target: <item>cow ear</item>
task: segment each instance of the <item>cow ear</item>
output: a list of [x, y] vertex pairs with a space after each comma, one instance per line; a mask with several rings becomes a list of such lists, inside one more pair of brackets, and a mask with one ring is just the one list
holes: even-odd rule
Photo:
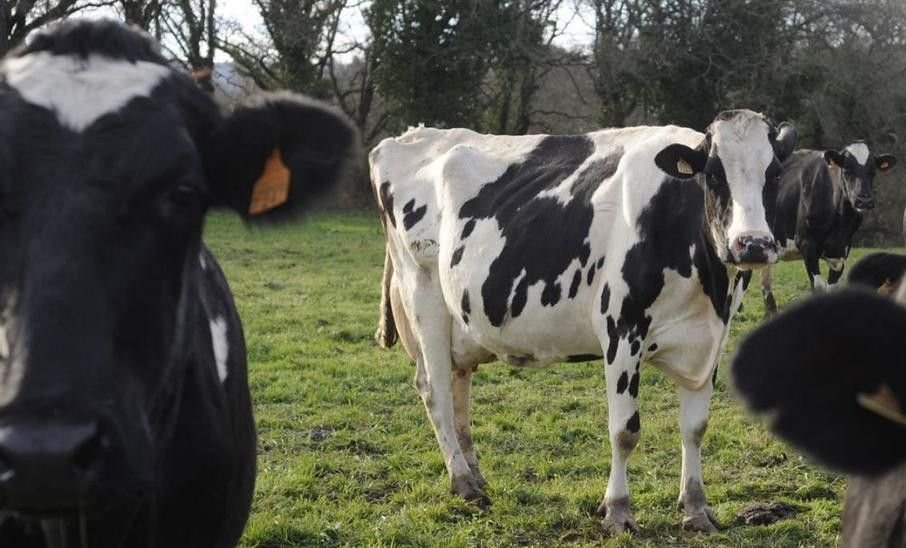
[[707, 152], [699, 149], [693, 149], [685, 145], [673, 143], [662, 150], [655, 157], [655, 164], [663, 171], [672, 177], [683, 179], [690, 178], [702, 172], [707, 161]]
[[795, 127], [791, 124], [787, 122], [782, 122], [778, 128], [778, 132], [773, 144], [775, 154], [781, 163], [787, 159], [794, 149], [798, 141], [798, 133]]
[[359, 151], [357, 132], [342, 114], [322, 104], [298, 95], [280, 93], [262, 95], [239, 107], [212, 132], [207, 142], [204, 160], [215, 203], [233, 209], [250, 222], [291, 218], [303, 210], [336, 185], [354, 164]]
[[891, 154], [882, 154], [876, 157], [876, 165], [878, 170], [883, 172], [887, 171], [896, 165], [897, 161], [896, 157]]
[[829, 149], [824, 152], [824, 157], [825, 161], [829, 166], [834, 167], [838, 167], [842, 168], [844, 162], [844, 158], [841, 152]]
[[897, 421], [906, 405], [906, 361], [899, 336], [906, 331], [906, 311], [891, 300], [863, 290], [847, 289], [831, 295], [809, 299], [759, 327], [741, 343], [733, 360], [731, 371], [736, 389], [754, 411], [767, 414], [774, 432], [831, 467], [853, 473], [877, 473], [906, 460], [906, 427]]

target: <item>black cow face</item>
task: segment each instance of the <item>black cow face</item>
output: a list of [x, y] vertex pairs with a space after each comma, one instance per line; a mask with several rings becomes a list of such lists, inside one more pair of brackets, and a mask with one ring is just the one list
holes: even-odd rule
[[841, 151], [829, 150], [824, 152], [825, 161], [831, 166], [832, 170], [839, 170], [844, 188], [850, 201], [857, 210], [872, 210], [875, 206], [873, 194], [873, 180], [877, 171], [886, 172], [896, 164], [896, 158], [890, 154], [874, 155], [864, 142], [858, 141], [851, 144]]
[[679, 178], [698, 177], [704, 187], [708, 230], [720, 260], [743, 269], [758, 268], [778, 260], [777, 245], [768, 225], [772, 218], [782, 161], [791, 153], [796, 141], [796, 132], [790, 125], [782, 126], [779, 133], [759, 114], [750, 111], [738, 110], [722, 112], [709, 127], [703, 142], [695, 149], [679, 144], [669, 145], [655, 157], [656, 164], [669, 175]]
[[213, 206], [231, 207], [249, 221], [293, 215], [339, 176], [356, 141], [355, 133], [336, 113], [293, 95], [269, 95], [223, 119], [212, 101], [185, 76], [171, 71], [148, 38], [113, 23], [65, 24], [4, 60], [0, 68], [0, 425], [0, 507], [35, 513], [90, 506], [93, 502], [141, 492], [153, 478], [154, 457], [165, 450], [195, 332], [187, 319], [199, 305], [201, 233], [204, 215]]

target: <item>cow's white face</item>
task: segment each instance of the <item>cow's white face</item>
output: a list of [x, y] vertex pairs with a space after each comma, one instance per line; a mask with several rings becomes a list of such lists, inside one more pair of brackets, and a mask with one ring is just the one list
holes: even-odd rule
[[796, 139], [795, 130], [787, 126], [778, 138], [775, 129], [759, 114], [745, 109], [721, 112], [708, 128], [705, 140], [696, 150], [680, 145], [670, 145], [655, 157], [656, 164], [671, 176], [685, 178], [700, 175], [704, 183], [707, 222], [709, 234], [719, 258], [724, 262], [745, 270], [763, 267], [778, 260], [778, 248], [769, 226], [775, 204], [778, 179], [782, 169], [782, 161], [792, 150]]

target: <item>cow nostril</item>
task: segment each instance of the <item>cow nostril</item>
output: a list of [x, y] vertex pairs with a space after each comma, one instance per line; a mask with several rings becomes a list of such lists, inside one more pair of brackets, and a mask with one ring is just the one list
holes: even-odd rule
[[15, 472], [12, 463], [8, 457], [0, 450], [0, 482], [5, 482], [11, 479], [15, 474]]
[[90, 472], [94, 468], [101, 462], [104, 453], [110, 446], [109, 438], [102, 432], [96, 428], [90, 436], [89, 436], [76, 447], [71, 456], [71, 463], [75, 470], [82, 474]]

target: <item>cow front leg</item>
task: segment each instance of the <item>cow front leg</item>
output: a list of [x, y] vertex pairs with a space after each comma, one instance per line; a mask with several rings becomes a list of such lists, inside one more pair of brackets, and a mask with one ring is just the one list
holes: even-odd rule
[[776, 314], [777, 310], [777, 306], [775, 298], [772, 291], [772, 266], [769, 265], [760, 270], [760, 277], [764, 302], [765, 316], [767, 317]]
[[695, 391], [680, 387], [679, 391], [680, 411], [680, 426], [682, 437], [682, 466], [680, 492], [678, 503], [679, 509], [683, 510], [685, 515], [682, 522], [682, 529], [709, 532], [716, 531], [719, 525], [712, 509], [708, 506], [704, 490], [701, 465], [701, 444], [707, 428], [710, 401], [713, 390], [713, 384], [708, 382], [702, 389]]
[[625, 531], [638, 532], [639, 528], [631, 512], [627, 475], [627, 467], [629, 458], [640, 438], [640, 420], [637, 400], [640, 374], [640, 357], [630, 356], [629, 345], [621, 345], [622, 357], [618, 354], [612, 363], [605, 364], [605, 372], [608, 407], [608, 423], [612, 460], [605, 496], [598, 508], [598, 514], [604, 516], [602, 525], [606, 532], [617, 535]]
[[824, 292], [828, 288], [820, 273], [819, 254], [816, 245], [809, 242], [804, 242], [799, 246], [810, 282], [810, 287], [812, 291]]
[[470, 423], [470, 392], [473, 370], [471, 366], [467, 367], [459, 366], [453, 372], [453, 391], [454, 423], [458, 441], [466, 461], [479, 485], [482, 487], [487, 483], [480, 471], [477, 456], [473, 446]]
[[845, 266], [845, 258], [838, 258], [836, 259], [825, 259], [825, 260], [829, 267], [828, 278], [828, 285], [832, 288], [842, 277]]

